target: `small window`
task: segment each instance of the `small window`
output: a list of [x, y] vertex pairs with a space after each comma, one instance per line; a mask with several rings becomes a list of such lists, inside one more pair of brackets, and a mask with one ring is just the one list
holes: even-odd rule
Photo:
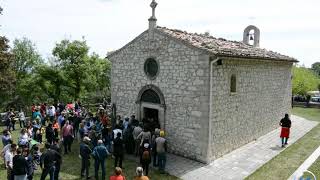
[[153, 79], [157, 76], [159, 69], [159, 68], [158, 64], [156, 60], [152, 58], [148, 58], [145, 62], [144, 66], [144, 70], [146, 74], [149, 78]]
[[231, 93], [235, 93], [236, 91], [236, 76], [237, 75], [233, 74], [231, 75], [231, 79], [230, 83], [231, 81], [230, 86], [230, 91]]

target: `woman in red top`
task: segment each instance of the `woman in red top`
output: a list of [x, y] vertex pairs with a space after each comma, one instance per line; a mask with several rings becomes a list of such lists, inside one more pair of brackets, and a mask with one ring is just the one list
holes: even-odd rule
[[110, 175], [110, 180], [125, 180], [125, 178], [122, 174], [122, 169], [120, 167], [116, 167], [114, 173], [115, 171], [115, 175], [111, 176]]

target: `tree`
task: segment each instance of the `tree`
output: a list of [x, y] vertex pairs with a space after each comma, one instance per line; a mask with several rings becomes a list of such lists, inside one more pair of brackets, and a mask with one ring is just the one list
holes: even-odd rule
[[320, 80], [317, 76], [313, 71], [308, 69], [304, 67], [295, 67], [294, 66], [293, 71], [292, 89], [294, 95], [306, 95], [308, 91], [312, 91], [317, 90], [318, 87], [317, 87], [320, 82]]
[[18, 80], [22, 80], [27, 74], [31, 74], [37, 65], [39, 65], [44, 62], [41, 58], [41, 57], [37, 51], [36, 52], [36, 47], [34, 43], [30, 40], [24, 37], [25, 38], [19, 39], [15, 39], [13, 43], [12, 54], [14, 55], [15, 63], [14, 65]]
[[58, 102], [61, 98], [62, 93], [67, 93], [70, 91], [68, 87], [70, 86], [68, 81], [64, 75], [62, 70], [60, 68], [53, 66], [43, 65], [39, 67], [38, 67], [36, 71], [38, 76], [37, 75], [36, 81], [37, 83], [40, 87], [42, 91], [46, 94], [47, 98], [52, 98], [54, 102]]
[[70, 40], [63, 40], [59, 43], [57, 43], [53, 50], [53, 55], [55, 56], [65, 72], [67, 78], [71, 83], [72, 87], [74, 91], [73, 95], [74, 99], [79, 99], [80, 95], [81, 92], [84, 86], [84, 82], [86, 81], [87, 77], [88, 68], [90, 65], [88, 62], [88, 54], [89, 48], [87, 45], [85, 40], [80, 41], [76, 40], [71, 42]]
[[96, 101], [100, 101], [104, 98], [110, 99], [111, 94], [110, 91], [110, 86], [111, 62], [108, 60], [100, 58], [97, 54], [93, 53], [89, 58], [89, 64], [90, 64], [87, 75], [88, 78], [86, 84], [85, 82], [86, 97], [90, 97], [90, 99], [96, 102]]
[[26, 38], [20, 39], [15, 39], [13, 43], [13, 47], [11, 51], [14, 61], [14, 70], [17, 78], [16, 83], [16, 89], [13, 95], [12, 103], [16, 104], [23, 107], [33, 102], [35, 99], [43, 96], [43, 92], [39, 88], [38, 83], [34, 80], [36, 79], [35, 68], [43, 63], [43, 61], [41, 57], [37, 51], [34, 43], [30, 40]]
[[317, 63], [312, 64], [312, 69], [320, 78], [320, 62], [315, 62]]
[[[12, 55], [9, 51], [9, 47], [8, 43], [9, 43], [8, 39], [2, 36], [0, 36], [0, 105], [10, 98], [9, 97], [12, 95], [13, 91], [14, 93], [15, 83], [16, 79], [14, 70], [13, 69], [14, 62], [13, 61]], [[2, 9], [0, 6], [0, 14], [2, 13]]]

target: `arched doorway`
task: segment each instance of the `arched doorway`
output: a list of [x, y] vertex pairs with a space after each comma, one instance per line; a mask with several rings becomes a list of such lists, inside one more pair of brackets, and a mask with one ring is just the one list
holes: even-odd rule
[[147, 85], [142, 88], [139, 93], [137, 99], [136, 103], [137, 105], [137, 114], [139, 119], [147, 119], [152, 120], [159, 124], [161, 129], [165, 129], [165, 113], [166, 109], [164, 96], [159, 88], [153, 85]]

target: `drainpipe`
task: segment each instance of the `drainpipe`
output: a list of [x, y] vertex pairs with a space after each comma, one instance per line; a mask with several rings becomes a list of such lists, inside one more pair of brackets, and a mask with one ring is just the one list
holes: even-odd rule
[[209, 72], [210, 78], [209, 76], [210, 81], [209, 86], [210, 86], [209, 99], [209, 126], [208, 135], [209, 133], [208, 139], [207, 156], [207, 163], [210, 163], [211, 147], [212, 137], [211, 133], [212, 129], [211, 126], [212, 128], [212, 106], [213, 108], [212, 101], [212, 93], [213, 75], [212, 71], [213, 67], [213, 64], [217, 62], [217, 61], [221, 59], [218, 57], [212, 60], [209, 57], [210, 65], [210, 74]]

